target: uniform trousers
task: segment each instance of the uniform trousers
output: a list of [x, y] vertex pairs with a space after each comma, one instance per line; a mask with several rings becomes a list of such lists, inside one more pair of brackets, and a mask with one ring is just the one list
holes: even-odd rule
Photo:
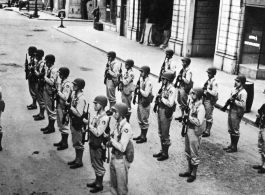
[[228, 130], [229, 134], [231, 134], [233, 136], [240, 136], [239, 127], [240, 129], [240, 123], [242, 118], [243, 117], [239, 115], [237, 110], [233, 109], [230, 109], [228, 113]]
[[183, 87], [180, 87], [178, 91], [177, 100], [179, 104], [180, 109], [182, 110], [187, 106], [188, 96], [188, 95], [185, 91]]
[[211, 104], [210, 100], [204, 100], [204, 105], [206, 114], [205, 112], [205, 118], [207, 122], [212, 123], [213, 123], [213, 115], [214, 105]]
[[64, 125], [62, 122], [62, 121], [64, 114], [65, 105], [63, 104], [58, 104], [57, 109], [57, 123], [59, 130], [62, 134], [68, 134], [69, 127], [67, 126], [69, 125]]
[[45, 108], [44, 95], [44, 89], [39, 87], [39, 83], [35, 83], [36, 97], [36, 99], [39, 105], [39, 107], [44, 109]]
[[138, 103], [137, 111], [138, 121], [139, 125], [141, 129], [147, 129], [149, 128], [149, 124], [148, 120], [149, 118], [151, 105], [149, 103], [149, 106], [145, 107], [143, 107], [141, 103]]
[[131, 92], [130, 95], [126, 95], [123, 91], [121, 94], [121, 98], [122, 102], [126, 104], [128, 107], [130, 111], [131, 108], [132, 94]]
[[34, 102], [35, 101], [37, 100], [37, 94], [35, 84], [37, 84], [30, 79], [28, 79], [28, 83], [29, 89], [30, 94]]
[[107, 97], [110, 103], [116, 102], [116, 98], [115, 94], [116, 90], [116, 86], [114, 84], [112, 80], [107, 79], [106, 84], [106, 91]]
[[96, 175], [99, 176], [104, 176], [104, 175], [106, 171], [104, 167], [104, 163], [102, 159], [102, 148], [94, 149], [93, 150], [90, 146], [90, 151], [91, 163]]
[[193, 129], [188, 129], [185, 138], [185, 153], [188, 161], [191, 161], [191, 164], [194, 165], [198, 165], [200, 164], [199, 149], [200, 145], [200, 141], [201, 137], [196, 135], [195, 130]]
[[52, 110], [52, 97], [48, 94], [47, 90], [44, 90], [44, 98], [46, 111], [49, 118], [49, 119], [54, 120], [56, 120], [56, 109]]
[[265, 159], [265, 142], [264, 144], [265, 136], [265, 130], [264, 128], [260, 128], [258, 138], [258, 145], [259, 153], [261, 154], [263, 159]]
[[172, 116], [169, 118], [168, 119], [165, 115], [165, 109], [163, 108], [159, 108], [158, 111], [158, 132], [162, 145], [171, 145], [170, 138], [169, 129], [170, 131], [170, 125], [172, 120]]
[[130, 167], [130, 163], [126, 160], [124, 154], [122, 159], [117, 159], [115, 154], [112, 154], [110, 164], [110, 179], [111, 193], [117, 195], [127, 195], [128, 193], [128, 172]]
[[72, 136], [72, 139], [73, 147], [78, 150], [84, 150], [84, 146], [82, 142], [83, 132], [82, 134], [83, 130], [82, 129], [78, 130], [74, 129], [74, 126], [73, 128], [72, 123], [70, 119], [70, 128]]

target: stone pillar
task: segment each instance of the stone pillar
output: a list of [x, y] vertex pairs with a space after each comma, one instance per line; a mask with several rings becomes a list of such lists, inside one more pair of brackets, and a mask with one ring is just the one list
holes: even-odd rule
[[129, 0], [127, 9], [129, 10], [129, 17], [127, 17], [128, 19], [127, 35], [127, 39], [128, 38], [135, 41], [139, 41], [140, 37], [141, 19], [141, 0]]
[[240, 43], [243, 21], [243, 15], [241, 7], [241, 1], [235, 0], [221, 0], [220, 3], [220, 12], [219, 10], [220, 15], [219, 19], [217, 32], [216, 49], [214, 59], [214, 65], [217, 69], [222, 70], [228, 73], [233, 74], [237, 74], [238, 59], [239, 55]]
[[186, 9], [187, 1], [181, 0], [174, 0], [173, 17], [172, 19], [171, 36], [170, 38], [168, 47], [174, 50], [175, 54], [182, 56], [183, 49], [184, 33], [186, 17]]

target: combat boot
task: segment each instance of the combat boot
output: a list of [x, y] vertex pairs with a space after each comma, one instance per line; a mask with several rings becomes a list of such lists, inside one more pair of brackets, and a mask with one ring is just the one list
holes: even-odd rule
[[83, 150], [79, 149], [76, 149], [76, 153], [77, 157], [75, 163], [75, 164], [70, 166], [70, 169], [74, 169], [78, 168], [83, 167], [82, 159], [83, 155]]
[[168, 159], [169, 156], [168, 155], [169, 145], [163, 145], [162, 148], [163, 152], [161, 157], [157, 158], [158, 161], [163, 161], [167, 159]]
[[192, 166], [191, 161], [188, 161], [188, 170], [182, 173], [179, 173], [179, 176], [182, 177], [190, 177], [191, 175], [192, 170]]
[[62, 135], [62, 142], [61, 145], [56, 149], [60, 151], [61, 150], [67, 149], [68, 147], [68, 134], [65, 133], [60, 135]]
[[36, 100], [33, 100], [33, 103], [31, 105], [27, 106], [27, 109], [30, 110], [37, 109]]
[[162, 147], [162, 140], [161, 143], [161, 149], [159, 153], [155, 154], [153, 154], [153, 157], [156, 158], [161, 157], [163, 153], [162, 149], [163, 145]]
[[141, 134], [137, 137], [133, 138], [133, 140], [140, 140], [142, 136], [143, 132], [142, 128], [141, 130]]
[[[0, 151], [4, 150], [3, 149], [2, 146], [2, 142], [3, 132], [0, 132]], [[2, 129], [2, 127], [0, 126], [1, 131]]]
[[63, 138], [63, 134], [61, 134], [61, 140], [57, 143], [52, 144], [56, 147], [58, 147], [62, 145]]
[[95, 189], [91, 189], [90, 192], [92, 193], [96, 193], [103, 190], [103, 176], [96, 176], [97, 178], [97, 183], [95, 187], [93, 188]]
[[227, 153], [232, 153], [237, 152], [237, 146], [239, 138], [239, 136], [232, 136], [232, 145], [230, 149], [226, 150]]
[[56, 132], [55, 131], [55, 127], [54, 126], [55, 120], [50, 119], [50, 124], [49, 128], [45, 131], [44, 130], [43, 134], [48, 134]]
[[87, 185], [85, 186], [92, 188], [96, 187], [98, 181], [98, 177], [96, 174], [96, 179], [91, 183], [87, 183]]
[[187, 180], [187, 182], [191, 183], [192, 182], [195, 180], [196, 180], [196, 176], [198, 165], [192, 165], [192, 172], [190, 176]]
[[39, 129], [44, 132], [45, 131], [47, 131], [50, 126], [50, 118], [48, 118], [48, 125], [44, 128]]
[[224, 148], [223, 149], [223, 150], [227, 150], [231, 148], [232, 146], [232, 135], [230, 133], [230, 145]]
[[66, 164], [69, 165], [74, 165], [76, 163], [77, 157], [77, 149], [75, 149], [75, 159], [72, 161], [70, 161]]
[[210, 122], [206, 122], [206, 130], [203, 132], [202, 137], [209, 137], [210, 136], [210, 132], [212, 125], [212, 123]]
[[146, 137], [148, 130], [149, 129], [144, 129], [140, 130], [142, 131], [142, 137], [136, 141], [137, 144], [147, 142], [147, 138]]

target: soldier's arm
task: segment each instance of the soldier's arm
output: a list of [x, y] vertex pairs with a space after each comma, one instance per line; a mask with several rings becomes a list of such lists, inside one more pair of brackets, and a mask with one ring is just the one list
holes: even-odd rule
[[171, 71], [176, 72], [177, 67], [177, 63], [173, 60], [171, 62]]
[[134, 78], [134, 74], [131, 72], [130, 71], [129, 77], [127, 79], [123, 79], [123, 83], [125, 86], [129, 84]]
[[118, 76], [120, 67], [118, 63], [116, 61], [113, 65], [113, 69], [111, 69], [113, 70], [109, 69], [109, 74], [113, 77], [117, 77]]
[[192, 76], [192, 73], [189, 69], [186, 74], [186, 77], [182, 76], [183, 81], [187, 84], [189, 84], [191, 80]]
[[235, 100], [235, 104], [239, 107], [240, 107], [244, 108], [246, 105], [247, 93], [242, 93], [238, 95], [238, 99]]
[[162, 98], [161, 100], [166, 106], [171, 107], [174, 105], [176, 96], [176, 90], [171, 89], [174, 87], [172, 87], [169, 92], [169, 97], [167, 99], [163, 97]]
[[45, 80], [49, 85], [54, 86], [55, 82], [56, 81], [58, 76], [57, 69], [53, 68], [55, 69], [52, 69], [51, 73], [51, 77], [49, 79], [46, 75], [45, 77]]
[[211, 95], [216, 96], [218, 93], [218, 85], [216, 81], [215, 80], [212, 84], [212, 88], [211, 90], [209, 84], [207, 87], [207, 93], [208, 91]]
[[197, 126], [203, 125], [201, 124], [203, 123], [205, 116], [205, 109], [203, 105], [201, 105], [198, 109], [197, 118], [190, 116], [189, 119], [191, 123]]
[[147, 96], [151, 93], [152, 89], [152, 84], [150, 80], [148, 81], [147, 81], [145, 90], [141, 89], [140, 90], [140, 94], [141, 92], [142, 96], [147, 97], [149, 97]]
[[72, 105], [71, 108], [71, 110], [76, 116], [81, 117], [83, 114], [84, 109], [86, 104], [85, 100], [81, 99], [78, 101], [77, 107], [76, 105], [76, 107], [75, 109]]
[[123, 152], [125, 152], [126, 148], [131, 136], [129, 135], [131, 135], [130, 132], [131, 130], [129, 128], [125, 128], [123, 132], [122, 131], [122, 135], [121, 138], [119, 142], [112, 138], [111, 137], [111, 142], [113, 146], [114, 147], [120, 151]]
[[65, 83], [65, 86], [62, 92], [60, 91], [58, 91], [58, 94], [60, 97], [61, 98], [65, 101], [67, 101], [71, 93], [71, 85], [67, 83], [66, 85]]
[[109, 119], [109, 117], [105, 116], [107, 117], [102, 118], [102, 119], [97, 127], [91, 126], [89, 127], [91, 128], [89, 128], [92, 133], [97, 137], [101, 136], [103, 134], [106, 129], [108, 125]]

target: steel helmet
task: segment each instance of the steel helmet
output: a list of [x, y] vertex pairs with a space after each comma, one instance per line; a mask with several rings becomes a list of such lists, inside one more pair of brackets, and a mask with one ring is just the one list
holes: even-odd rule
[[167, 54], [171, 56], [173, 56], [174, 52], [172, 49], [167, 49], [166, 51], [166, 55]]
[[40, 57], [43, 57], [44, 55], [44, 51], [40, 49], [37, 49], [36, 51], [36, 55]]
[[116, 103], [112, 108], [112, 110], [116, 110], [121, 116], [125, 117], [127, 115], [128, 111], [128, 106], [124, 103]]
[[191, 93], [195, 93], [198, 99], [201, 99], [204, 93], [203, 89], [199, 87], [196, 87], [191, 89]]
[[31, 52], [35, 53], [37, 50], [38, 49], [34, 46], [30, 46], [28, 49], [29, 52]]
[[125, 63], [125, 64], [130, 66], [131, 67], [135, 66], [134, 65], [134, 61], [131, 59], [127, 59]]
[[94, 103], [98, 103], [104, 107], [106, 107], [108, 102], [108, 100], [106, 96], [100, 95], [98, 96], [96, 96], [93, 102]]
[[72, 83], [78, 86], [79, 89], [83, 89], [85, 86], [85, 81], [83, 79], [79, 78], [75, 79]]
[[206, 72], [209, 73], [213, 74], [211, 75], [216, 75], [217, 70], [215, 69], [217, 68], [211, 67], [209, 68], [208, 68]]
[[236, 77], [235, 80], [240, 82], [242, 82], [240, 83], [244, 85], [246, 81], [246, 77], [244, 75], [240, 75]]
[[142, 71], [147, 75], [149, 75], [150, 71], [150, 67], [148, 66], [142, 66], [140, 69], [140, 71]]
[[60, 73], [65, 77], [67, 78], [69, 76], [70, 70], [66, 67], [60, 67], [59, 69], [59, 73]]
[[175, 72], [171, 71], [167, 71], [163, 73], [161, 77], [171, 82], [175, 79], [176, 75]]
[[186, 62], [187, 66], [188, 65], [191, 63], [191, 59], [187, 57], [182, 58], [181, 60]]
[[49, 54], [45, 56], [45, 60], [50, 61], [54, 63], [55, 61], [55, 56], [51, 54]]
[[113, 51], [109, 51], [107, 55], [109, 57], [117, 58], [116, 57], [116, 53]]

